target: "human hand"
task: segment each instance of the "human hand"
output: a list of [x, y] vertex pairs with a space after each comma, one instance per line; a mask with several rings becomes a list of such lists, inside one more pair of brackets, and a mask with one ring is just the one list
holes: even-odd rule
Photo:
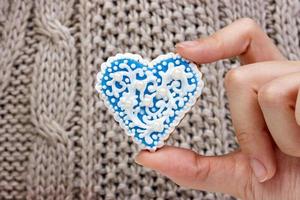
[[300, 199], [300, 62], [286, 60], [267, 36], [252, 19], [240, 19], [209, 37], [195, 41], [179, 43], [176, 47], [180, 55], [199, 64], [212, 62], [221, 59], [238, 56], [243, 66], [231, 70], [225, 77], [225, 82], [233, 124], [240, 147], [238, 151], [222, 156], [204, 157], [188, 149], [166, 146], [153, 153], [146, 151], [141, 151], [136, 158], [136, 162], [144, 166], [155, 170], [168, 177], [178, 184], [190, 188], [227, 193], [243, 199], [264, 199], [277, 200]]

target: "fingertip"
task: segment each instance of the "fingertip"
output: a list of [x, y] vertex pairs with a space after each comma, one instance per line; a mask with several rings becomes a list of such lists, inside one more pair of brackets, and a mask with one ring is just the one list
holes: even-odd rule
[[255, 176], [258, 180], [258, 181], [262, 183], [263, 182], [264, 182], [269, 178], [268, 176], [268, 172], [264, 164], [257, 159], [252, 158], [250, 161], [250, 165]]
[[179, 43], [176, 46], [176, 52], [184, 58], [198, 64], [203, 64], [212, 62], [217, 60], [222, 57], [220, 52], [216, 50], [215, 44], [213, 42], [211, 38], [203, 38], [197, 40], [191, 41], [187, 41]]
[[181, 42], [177, 44], [176, 43], [175, 49], [176, 49], [175, 51], [184, 58], [195, 62], [197, 61], [197, 58], [199, 54], [199, 40], [196, 40], [192, 41], [187, 41]]
[[267, 167], [268, 172], [267, 179], [265, 181], [269, 180], [274, 177], [277, 169], [276, 163], [271, 163], [270, 166]]
[[138, 153], [135, 158], [135, 162], [140, 165], [151, 168], [155, 168], [156, 164], [159, 163], [159, 160], [163, 159], [165, 155], [165, 153], [163, 153], [172, 147], [165, 146], [161, 148], [160, 148], [153, 152], [147, 150], [143, 150]]
[[175, 47], [177, 48], [175, 49], [182, 49], [195, 47], [200, 43], [196, 40], [192, 41], [186, 41], [178, 43], [177, 43]]
[[137, 164], [145, 166], [144, 165], [144, 164], [147, 160], [148, 156], [147, 155], [151, 153], [152, 152], [150, 152], [146, 150], [143, 150], [141, 151], [136, 155], [134, 159]]
[[[267, 181], [271, 179], [275, 175], [276, 171], [276, 161], [274, 153], [273, 151], [269, 156], [270, 157], [263, 157], [259, 156], [253, 157], [250, 158], [250, 164], [252, 171], [256, 177], [258, 181], [262, 183]], [[257, 159], [257, 157], [260, 157], [260, 159]]]
[[182, 54], [184, 51], [184, 46], [180, 44], [182, 43], [177, 43], [175, 46], [175, 52], [182, 56]]

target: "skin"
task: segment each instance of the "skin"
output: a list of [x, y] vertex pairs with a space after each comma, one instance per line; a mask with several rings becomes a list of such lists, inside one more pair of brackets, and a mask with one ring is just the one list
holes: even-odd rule
[[253, 200], [293, 200], [300, 199], [300, 61], [288, 61], [279, 51], [268, 37], [253, 20], [246, 18], [236, 21], [209, 37], [193, 41], [189, 41], [177, 44], [176, 49], [180, 55], [199, 64], [208, 63], [236, 56], [240, 59], [242, 66], [229, 71], [225, 78], [225, 82], [233, 124], [240, 147], [237, 151], [223, 156], [202, 156], [191, 150], [176, 147], [166, 146], [153, 153], [142, 151], [136, 156], [136, 163], [155, 170], [171, 179], [176, 183], [184, 187], [215, 192], [221, 192], [230, 194], [239, 198]]

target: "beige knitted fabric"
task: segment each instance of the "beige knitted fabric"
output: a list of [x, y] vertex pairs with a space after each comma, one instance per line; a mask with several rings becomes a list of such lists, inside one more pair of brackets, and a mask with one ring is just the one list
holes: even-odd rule
[[[0, 199], [120, 199], [124, 200], [153, 199], [232, 199], [229, 196], [185, 189], [177, 186], [167, 179], [134, 163], [134, 156], [139, 149], [124, 133], [108, 112], [94, 89], [96, 73], [100, 68], [100, 64], [109, 57], [119, 52], [139, 53], [146, 58], [152, 58], [174, 50], [174, 45], [178, 42], [208, 35], [225, 26], [238, 18], [247, 16], [254, 18], [277, 44], [281, 51], [290, 59], [300, 59], [300, 7], [299, 0], [145, 0], [0, 0]], [[223, 85], [224, 74], [237, 62], [226, 60], [202, 66], [205, 84], [202, 97], [172, 135], [168, 143], [177, 146], [186, 147], [206, 155], [218, 155], [233, 151], [237, 147], [234, 136]]]

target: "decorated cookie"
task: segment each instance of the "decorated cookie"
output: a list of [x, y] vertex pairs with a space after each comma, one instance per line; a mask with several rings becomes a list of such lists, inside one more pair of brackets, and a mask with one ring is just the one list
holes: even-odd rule
[[113, 114], [115, 119], [130, 137], [144, 149], [155, 150], [159, 147], [163, 146], [164, 142], [179, 123], [184, 116], [191, 108], [195, 103], [201, 92], [203, 87], [203, 83], [201, 79], [201, 74], [196, 65], [182, 58], [178, 55], [171, 53], [160, 56], [150, 62], [143, 59], [138, 55], [125, 53], [127, 54], [118, 54], [114, 57], [110, 57], [107, 61], [101, 65], [101, 70], [97, 75], [97, 79], [96, 88], [106, 105]]

